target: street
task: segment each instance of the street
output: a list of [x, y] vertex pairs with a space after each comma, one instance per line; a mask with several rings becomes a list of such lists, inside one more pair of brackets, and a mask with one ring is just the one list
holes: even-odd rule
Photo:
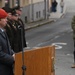
[[50, 40], [64, 32], [72, 30], [71, 27], [71, 21], [74, 14], [72, 13], [73, 14], [68, 13], [64, 15], [64, 18], [59, 19], [56, 21], [52, 23], [48, 24], [35, 28], [31, 29], [27, 31], [26, 32], [26, 39], [28, 43], [28, 46], [31, 47], [35, 47], [40, 46], [46, 42], [49, 42]]
[[[75, 10], [72, 10], [75, 8], [72, 6], [75, 6], [73, 2], [70, 1], [70, 0], [66, 0], [67, 6], [68, 7], [66, 13], [63, 17], [64, 18], [57, 19], [55, 22], [51, 23], [38, 27], [31, 29], [27, 31], [26, 32], [26, 39], [28, 43], [28, 47], [34, 48], [32, 47], [37, 47], [48, 46], [53, 45], [57, 46], [55, 48], [55, 75], [73, 75], [75, 74], [75, 70], [74, 72], [75, 69], [73, 69], [71, 67], [73, 64], [73, 49], [74, 51], [73, 46], [73, 36], [72, 32], [71, 23], [72, 19], [75, 14]], [[70, 3], [70, 2], [71, 2], [71, 6]]]
[[71, 24], [72, 18], [74, 14], [75, 13], [66, 13], [63, 18], [59, 19], [52, 23], [48, 24], [38, 27], [31, 29], [27, 31], [26, 32], [26, 39], [28, 43], [28, 47], [38, 47], [47, 46], [54, 45], [56, 46], [56, 50], [55, 55], [56, 55], [55, 62], [55, 75], [63, 75], [63, 73], [66, 75], [74, 75], [75, 72], [74, 69], [71, 68], [71, 67], [73, 63], [73, 42], [72, 33]]
[[[73, 63], [73, 45], [72, 32], [70, 31], [66, 31], [68, 32], [64, 33], [60, 36], [52, 41], [52, 42], [59, 43], [63, 43], [61, 44], [59, 44], [57, 45], [62, 47], [57, 49], [56, 50], [56, 56], [55, 69], [55, 75], [64, 75], [62, 74], [69, 75], [74, 75], [75, 74], [75, 70], [74, 72], [75, 69], [73, 69], [71, 67]], [[66, 44], [63, 44], [64, 42]]]

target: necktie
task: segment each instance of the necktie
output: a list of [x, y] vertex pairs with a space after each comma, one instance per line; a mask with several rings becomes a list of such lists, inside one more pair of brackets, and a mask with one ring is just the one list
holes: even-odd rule
[[7, 41], [8, 39], [8, 37], [5, 31], [4, 30], [3, 34], [6, 39]]

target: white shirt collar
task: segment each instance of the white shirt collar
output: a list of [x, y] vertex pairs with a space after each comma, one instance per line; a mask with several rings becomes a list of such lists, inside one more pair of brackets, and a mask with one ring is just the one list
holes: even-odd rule
[[0, 28], [1, 31], [4, 32], [4, 29]]

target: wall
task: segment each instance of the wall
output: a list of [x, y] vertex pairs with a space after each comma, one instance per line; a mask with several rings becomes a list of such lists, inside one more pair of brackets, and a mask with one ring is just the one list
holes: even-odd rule
[[41, 2], [45, 0], [33, 0], [33, 3]]
[[[27, 16], [27, 21], [30, 22], [39, 20], [44, 18], [44, 12], [43, 14], [44, 8], [44, 2], [39, 2], [37, 3], [31, 4], [24, 7], [23, 6], [23, 11], [21, 12], [23, 12], [21, 16], [23, 20], [24, 22], [25, 20], [25, 16]], [[40, 10], [40, 17], [36, 18], [36, 12], [39, 12]], [[39, 7], [40, 7], [40, 8], [39, 9]]]
[[5, 4], [5, 0], [0, 0], [0, 9], [2, 6], [3, 8]]

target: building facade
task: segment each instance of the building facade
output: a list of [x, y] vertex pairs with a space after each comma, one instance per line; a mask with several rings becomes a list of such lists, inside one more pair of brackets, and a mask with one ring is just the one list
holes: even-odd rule
[[51, 4], [51, 0], [27, 0], [26, 4], [24, 5], [23, 10], [22, 19], [26, 22], [24, 23], [28, 22], [32, 22], [40, 20], [49, 18], [50, 14], [49, 16], [50, 12]]
[[0, 0], [0, 7], [7, 6], [12, 8], [13, 7], [19, 5], [22, 7], [23, 7], [23, 15], [22, 13], [21, 17], [25, 23], [30, 22], [39, 21], [37, 20], [47, 19], [50, 15], [49, 16], [50, 12], [51, 4], [51, 0]]
[[40, 2], [34, 3], [32, 2], [24, 7], [23, 8], [23, 15], [22, 13], [23, 17], [22, 15], [23, 21], [25, 18], [25, 22], [30, 22], [37, 21], [43, 19], [44, 19], [44, 1], [42, 1]]

